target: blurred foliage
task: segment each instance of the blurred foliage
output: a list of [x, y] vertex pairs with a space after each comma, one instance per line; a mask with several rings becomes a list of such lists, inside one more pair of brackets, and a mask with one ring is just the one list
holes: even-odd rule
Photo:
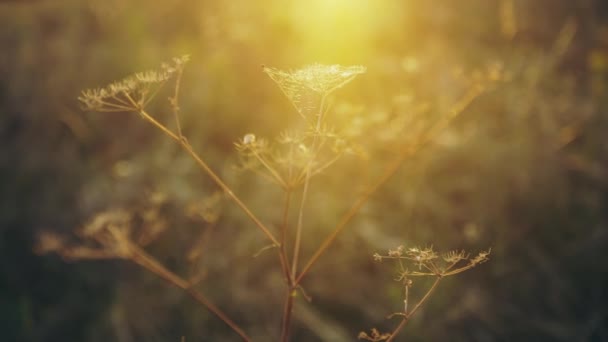
[[[348, 133], [369, 155], [346, 158], [312, 182], [303, 255], [310, 254], [363, 188], [391, 158], [391, 138], [406, 138], [419, 117], [440, 117], [467, 91], [461, 75], [471, 77], [499, 66], [506, 78], [484, 93], [440, 137], [403, 165], [398, 174], [378, 191], [302, 284], [314, 302], [298, 302], [293, 340], [354, 340], [360, 330], [375, 326], [384, 331], [391, 325], [384, 317], [402, 306], [400, 287], [393, 282], [397, 270], [385, 264], [373, 264], [372, 253], [400, 246], [433, 245], [439, 250], [464, 249], [475, 251], [493, 248], [490, 263], [445, 282], [403, 333], [411, 341], [608, 340], [608, 269], [604, 262], [608, 245], [607, 151], [604, 135], [608, 126], [608, 6], [602, 0], [324, 1], [128, 1], [24, 0], [0, 2], [0, 339], [4, 341], [171, 341], [232, 340], [234, 335], [206, 311], [153, 276], [120, 261], [91, 261], [67, 263], [57, 257], [33, 254], [35, 235], [46, 229], [67, 234], [104, 209], [144, 210], [157, 193], [166, 198], [158, 212], [169, 227], [148, 249], [178, 274], [202, 275], [202, 289], [257, 340], [275, 340], [280, 321], [283, 289], [281, 275], [271, 252], [252, 258], [265, 244], [263, 237], [229, 200], [216, 200], [211, 221], [195, 216], [189, 208], [213, 198], [217, 188], [176, 145], [134, 114], [82, 112], [76, 99], [82, 89], [102, 85], [184, 54], [192, 55], [183, 77], [180, 105], [184, 132], [191, 144], [263, 220], [273, 226], [280, 222], [281, 192], [265, 180], [237, 170], [238, 158], [233, 142], [251, 132], [271, 140], [286, 128], [299, 126], [301, 119], [259, 65], [290, 69], [317, 62], [367, 66], [367, 73], [338, 93], [332, 105], [333, 125]], [[168, 94], [161, 93], [151, 107], [162, 113]]]

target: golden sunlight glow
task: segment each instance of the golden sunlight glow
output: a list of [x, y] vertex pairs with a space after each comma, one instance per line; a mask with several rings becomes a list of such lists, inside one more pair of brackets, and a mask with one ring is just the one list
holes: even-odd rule
[[396, 1], [358, 0], [311, 0], [293, 2], [291, 10], [291, 22], [298, 35], [298, 47], [306, 57], [320, 62], [361, 63], [373, 50], [375, 42], [382, 28], [397, 22], [400, 14], [395, 8]]

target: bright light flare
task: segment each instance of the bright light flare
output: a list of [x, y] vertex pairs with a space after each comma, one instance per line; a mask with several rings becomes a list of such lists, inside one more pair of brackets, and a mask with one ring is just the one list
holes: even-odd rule
[[365, 61], [366, 57], [373, 51], [375, 42], [382, 28], [398, 21], [400, 13], [394, 9], [403, 7], [397, 7], [395, 1], [363, 0], [310, 0], [293, 2], [291, 10], [291, 22], [298, 35], [298, 46], [304, 55], [312, 60], [323, 62], [358, 63]]

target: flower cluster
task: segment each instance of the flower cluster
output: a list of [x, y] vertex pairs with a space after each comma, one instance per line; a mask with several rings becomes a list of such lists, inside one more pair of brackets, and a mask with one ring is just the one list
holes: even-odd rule
[[181, 57], [172, 59], [172, 63], [163, 63], [158, 70], [150, 70], [134, 74], [123, 79], [112, 83], [102, 88], [88, 89], [83, 91], [78, 99], [82, 104], [85, 110], [104, 112], [138, 111], [146, 106], [156, 94], [162, 84], [168, 80], [175, 74], [183, 69], [184, 64], [189, 60], [189, 56], [186, 55]]
[[[404, 246], [399, 246], [395, 249], [389, 249], [385, 256], [375, 252], [373, 256], [375, 261], [381, 262], [386, 259], [393, 260], [398, 264], [399, 269], [399, 276], [395, 280], [400, 282], [403, 287], [403, 309], [388, 316], [389, 319], [397, 316], [402, 317], [401, 323], [394, 329], [392, 333], [380, 333], [375, 328], [371, 330], [371, 334], [362, 332], [358, 335], [359, 339], [363, 339], [374, 342], [387, 340], [391, 342], [409, 320], [412, 315], [425, 303], [440, 281], [445, 277], [455, 275], [470, 269], [488, 260], [490, 250], [481, 252], [477, 256], [470, 258], [465, 251], [451, 251], [444, 254], [440, 257], [431, 247], [425, 248], [414, 247], [406, 249]], [[427, 291], [413, 308], [409, 308], [410, 296], [410, 289], [413, 285], [412, 276], [427, 276], [436, 278], [433, 285], [429, 287]], [[407, 267], [407, 262], [414, 264], [419, 269], [416, 271], [410, 271]]]
[[145, 246], [155, 240], [167, 227], [167, 222], [161, 217], [160, 210], [165, 201], [163, 194], [154, 194], [150, 199], [150, 203], [134, 212], [123, 209], [111, 209], [97, 214], [77, 232], [78, 241], [71, 241], [68, 237], [49, 232], [44, 232], [39, 235], [36, 250], [39, 254], [56, 253], [67, 259], [111, 259], [115, 258], [126, 259], [131, 256], [133, 246]]
[[365, 73], [366, 68], [362, 66], [350, 66], [313, 64], [293, 71], [284, 71], [274, 68], [264, 67], [264, 71], [285, 91], [285, 87], [291, 84], [310, 89], [317, 93], [327, 95], [336, 89], [341, 87], [354, 79], [357, 75]]
[[[308, 171], [311, 177], [320, 174], [346, 154], [352, 154], [361, 155], [360, 149], [346, 140], [333, 130], [322, 127], [317, 131], [310, 131], [302, 133], [296, 132], [284, 132], [272, 143], [251, 133], [246, 134], [234, 143], [241, 157], [241, 169], [252, 170], [286, 188], [293, 188], [302, 184]], [[310, 142], [316, 139], [322, 143], [315, 145]], [[258, 170], [261, 165], [262, 171]]]
[[[479, 252], [476, 256], [471, 258], [465, 251], [461, 250], [450, 251], [442, 255], [441, 259], [432, 247], [423, 248], [415, 247], [406, 249], [402, 246], [398, 246], [395, 250], [389, 249], [385, 256], [378, 253], [373, 253], [373, 259], [378, 262], [388, 259], [397, 260], [400, 267], [400, 275], [399, 280], [405, 279], [409, 276], [439, 276], [443, 277], [457, 274], [467, 270], [488, 260], [490, 250]], [[418, 268], [418, 271], [410, 271], [405, 265], [403, 261], [409, 261]]]
[[362, 66], [349, 66], [313, 64], [302, 68], [291, 71], [285, 71], [273, 68], [263, 67], [264, 72], [276, 83], [292, 103], [299, 113], [303, 116], [311, 109], [317, 109], [322, 110], [321, 105], [316, 102], [353, 80], [357, 75], [365, 73], [366, 68]]
[[376, 328], [372, 328], [370, 334], [368, 334], [365, 332], [360, 332], [358, 336], [358, 339], [362, 339], [374, 342], [383, 341], [389, 338], [392, 335], [389, 333], [380, 333]]

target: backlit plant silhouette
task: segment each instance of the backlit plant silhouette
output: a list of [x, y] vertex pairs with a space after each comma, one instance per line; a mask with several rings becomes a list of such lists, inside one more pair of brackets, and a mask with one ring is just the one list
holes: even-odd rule
[[[181, 77], [189, 56], [184, 56], [162, 65], [159, 69], [136, 74], [102, 88], [84, 91], [79, 98], [86, 110], [101, 112], [135, 112], [178, 144], [215, 183], [230, 200], [236, 204], [266, 238], [278, 261], [285, 283], [284, 303], [279, 341], [289, 341], [295, 300], [302, 288], [303, 280], [372, 195], [396, 173], [402, 163], [434, 139], [485, 89], [488, 79], [477, 79], [462, 98], [447, 113], [428, 125], [419, 127], [405, 139], [396, 139], [391, 149], [394, 153], [392, 161], [383, 167], [382, 173], [366, 187], [312, 254], [303, 258], [301, 247], [306, 234], [306, 208], [311, 181], [315, 176], [327, 170], [346, 154], [362, 154], [361, 149], [328, 123], [330, 95], [367, 71], [365, 67], [315, 64], [293, 71], [284, 71], [263, 66], [263, 71], [278, 85], [304, 121], [303, 129], [283, 133], [274, 144], [250, 132], [234, 143], [241, 158], [241, 166], [256, 173], [278, 185], [285, 192], [279, 232], [270, 229], [192, 147], [182, 132], [178, 102]], [[98, 214], [78, 232], [79, 243], [70, 243], [65, 238], [46, 233], [40, 236], [39, 252], [56, 252], [69, 259], [117, 258], [131, 261], [184, 291], [225, 323], [245, 341], [252, 340], [242, 328], [195, 287], [197, 279], [186, 279], [174, 273], [145, 251], [145, 246], [163, 231], [167, 224], [154, 213], [162, 199], [153, 199], [149, 209], [143, 215], [123, 210], [115, 210]], [[383, 256], [378, 254], [373, 257], [377, 260], [392, 259], [400, 264], [400, 274], [398, 280], [404, 284], [406, 308], [396, 315], [404, 318], [397, 328], [390, 334], [382, 334], [374, 329], [371, 334], [361, 333], [359, 337], [374, 341], [394, 338], [415, 312], [428, 298], [441, 278], [457, 274], [487, 260], [487, 251], [470, 260], [464, 252], [452, 252], [443, 257], [445, 264], [438, 264], [438, 255], [430, 249], [400, 248]], [[147, 106], [166, 82], [173, 82], [173, 92], [169, 101], [176, 130], [170, 129], [159, 117], [148, 112]], [[408, 312], [407, 305], [411, 278], [419, 276], [436, 277], [435, 283], [412, 310]], [[409, 271], [402, 261], [412, 261], [417, 271]], [[296, 222], [290, 222], [291, 210], [296, 210]], [[214, 215], [202, 215], [206, 220], [213, 221]], [[299, 196], [296, 209], [293, 204], [295, 196]], [[496, 73], [490, 73], [491, 78], [496, 78]]]
[[[465, 251], [451, 251], [445, 254], [440, 257], [432, 248], [410, 248], [406, 249], [401, 245], [397, 249], [388, 251], [387, 255], [381, 255], [376, 252], [373, 256], [374, 260], [380, 262], [385, 260], [394, 261], [398, 264], [399, 269], [398, 276], [395, 280], [403, 285], [404, 301], [403, 311], [391, 314], [388, 318], [398, 317], [402, 317], [401, 321], [391, 333], [381, 333], [374, 327], [369, 334], [362, 331], [359, 335], [359, 339], [374, 341], [393, 341], [409, 320], [412, 315], [425, 303], [443, 278], [459, 274], [468, 270], [488, 260], [490, 251], [481, 252], [476, 256], [471, 258]], [[413, 283], [412, 279], [418, 277], [432, 277], [436, 279], [419, 301], [410, 309], [408, 308], [410, 299], [409, 293]], [[413, 271], [408, 268], [408, 264], [414, 267]]]

